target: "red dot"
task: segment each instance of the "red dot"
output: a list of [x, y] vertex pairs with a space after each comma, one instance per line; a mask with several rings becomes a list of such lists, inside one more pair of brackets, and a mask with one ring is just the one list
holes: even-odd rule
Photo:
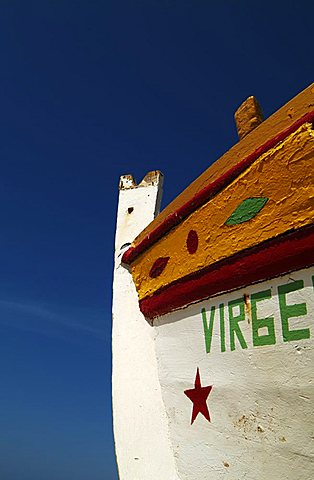
[[190, 254], [194, 254], [197, 251], [198, 247], [198, 236], [196, 231], [195, 230], [191, 230], [188, 235], [186, 242], [187, 247], [188, 251]]
[[151, 268], [149, 275], [151, 278], [155, 278], [159, 276], [162, 273], [166, 266], [168, 262], [170, 257], [159, 257], [154, 263]]

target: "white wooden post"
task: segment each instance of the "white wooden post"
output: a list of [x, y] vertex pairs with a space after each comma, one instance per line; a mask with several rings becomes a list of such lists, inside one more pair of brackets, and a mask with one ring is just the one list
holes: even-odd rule
[[179, 478], [176, 472], [174, 458], [169, 438], [168, 423], [161, 394], [155, 350], [155, 328], [149, 325], [139, 310], [137, 293], [130, 273], [121, 263], [122, 254], [135, 237], [150, 223], [159, 212], [162, 189], [162, 174], [157, 171], [148, 173], [140, 184], [136, 185], [132, 175], [121, 176], [115, 245], [115, 260], [113, 290], [113, 319], [112, 338], [113, 360], [112, 390], [113, 394], [113, 418], [116, 454], [120, 480], [175, 480]]

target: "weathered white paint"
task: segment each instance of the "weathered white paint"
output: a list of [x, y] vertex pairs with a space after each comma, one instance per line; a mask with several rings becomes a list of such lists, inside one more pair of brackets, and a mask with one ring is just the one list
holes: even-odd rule
[[174, 458], [169, 438], [168, 425], [159, 382], [154, 344], [156, 330], [148, 324], [139, 310], [137, 294], [129, 271], [121, 265], [121, 256], [126, 246], [151, 222], [159, 210], [162, 185], [162, 176], [156, 172], [146, 176], [140, 185], [136, 186], [131, 176], [121, 177], [115, 246], [115, 265], [114, 269], [112, 346], [113, 350], [113, 374], [112, 378], [114, 431], [116, 451], [120, 480], [178, 480]]
[[[314, 310], [313, 267], [200, 302], [155, 320], [152, 328], [139, 311], [137, 294], [130, 273], [120, 263], [125, 246], [151, 221], [158, 210], [160, 187], [156, 177], [136, 188], [131, 177], [124, 177], [122, 181], [119, 200], [116, 241], [113, 311], [113, 401], [114, 428], [118, 466], [121, 480], [183, 480], [226, 479], [230, 480], [272, 478], [279, 480], [314, 479], [314, 421], [312, 416], [314, 399], [313, 368], [314, 359], [313, 340], [313, 314]], [[304, 280], [304, 288], [286, 295], [288, 305], [306, 303], [307, 314], [288, 319], [290, 329], [310, 329], [310, 338], [284, 342], [277, 287], [297, 280]], [[251, 294], [271, 289], [271, 298], [257, 303], [257, 318], [274, 317], [276, 345], [253, 346], [252, 329]], [[193, 389], [197, 366], [199, 369], [203, 386], [214, 386], [206, 402], [212, 419], [210, 424], [200, 413], [191, 426], [192, 403], [184, 394], [185, 389]], [[236, 337], [234, 351], [230, 350], [228, 302], [246, 296], [245, 320], [238, 323], [248, 348], [242, 349]], [[208, 324], [212, 307], [216, 307], [210, 353], [206, 352], [205, 338], [201, 310], [205, 307]], [[220, 304], [224, 304], [226, 351], [221, 353], [219, 311]], [[263, 326], [258, 335], [266, 335], [269, 331]]]
[[[198, 303], [155, 320], [154, 325], [157, 330], [156, 345], [160, 384], [169, 422], [170, 436], [179, 477], [184, 480], [224, 479], [233, 480], [259, 480], [264, 479], [287, 480], [312, 480], [314, 476], [314, 421], [313, 417], [314, 391], [313, 369], [314, 361], [313, 336], [314, 309], [313, 268], [293, 273]], [[257, 303], [258, 318], [274, 316], [276, 345], [252, 346], [252, 318], [249, 301], [246, 307], [246, 320], [238, 323], [249, 348], [243, 350], [236, 339], [236, 349], [230, 352], [228, 311], [227, 302], [271, 288], [271, 298]], [[304, 280], [304, 288], [286, 295], [286, 300], [289, 305], [306, 303], [307, 314], [289, 319], [289, 329], [310, 329], [310, 338], [283, 342], [278, 293], [279, 286], [296, 280]], [[192, 403], [184, 394], [184, 390], [193, 389], [197, 366], [200, 371], [202, 386], [214, 386], [206, 402], [212, 419], [210, 424], [200, 413], [191, 426]], [[201, 308], [206, 308], [208, 322], [212, 305], [216, 307], [211, 352], [206, 354]], [[221, 353], [218, 305], [223, 304], [226, 329], [226, 351]], [[264, 326], [258, 334], [268, 334]], [[170, 477], [161, 475], [162, 480]]]

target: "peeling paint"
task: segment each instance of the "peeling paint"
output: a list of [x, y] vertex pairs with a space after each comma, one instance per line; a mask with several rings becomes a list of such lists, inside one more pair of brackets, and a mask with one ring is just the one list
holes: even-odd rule
[[[148, 251], [133, 262], [132, 267], [133, 277], [138, 290], [140, 300], [153, 294], [162, 287], [212, 264], [227, 258], [237, 253], [255, 246], [270, 239], [313, 223], [314, 203], [311, 199], [314, 195], [314, 169], [308, 168], [310, 160], [314, 154], [314, 134], [311, 125], [305, 124], [280, 144], [263, 155], [237, 179], [232, 182], [228, 187], [205, 205], [195, 212], [153, 246]], [[255, 196], [269, 199], [262, 209], [254, 218], [239, 225], [225, 225], [226, 221], [239, 204], [247, 199], [251, 192]], [[157, 258], [171, 257], [162, 275], [153, 279], [149, 277], [149, 272]], [[189, 255], [186, 249], [185, 240], [197, 224], [198, 247], [196, 255]], [[304, 170], [308, 170], [308, 175], [304, 176]]]
[[[225, 479], [227, 471], [229, 480], [247, 479], [254, 480], [265, 478], [292, 480], [302, 477], [308, 479], [314, 478], [313, 445], [313, 417], [314, 389], [312, 367], [314, 360], [313, 337], [313, 322], [314, 300], [312, 280], [313, 268], [295, 272], [293, 282], [287, 275], [194, 304], [156, 319], [155, 328], [159, 331], [156, 340], [156, 353], [163, 398], [168, 414], [171, 441], [174, 449], [179, 453], [175, 456], [179, 473], [185, 480]], [[228, 303], [236, 304], [238, 300], [253, 297], [261, 299], [257, 304], [257, 318], [273, 318], [276, 343], [262, 346], [254, 346], [252, 327], [246, 320], [238, 323], [248, 348], [243, 350], [237, 339], [235, 351], [230, 349], [230, 321], [228, 315]], [[296, 315], [295, 306], [306, 302], [307, 308], [302, 316], [291, 316], [289, 320], [291, 330], [311, 329], [311, 336], [302, 340], [283, 341], [282, 322], [279, 297], [281, 285], [292, 285], [302, 279], [304, 288], [286, 293], [286, 302], [292, 309], [289, 313]], [[202, 387], [212, 385], [212, 390], [207, 399], [211, 422], [199, 414], [191, 427], [191, 403], [186, 401], [184, 390], [190, 388], [195, 376], [195, 366], [199, 367]], [[208, 326], [213, 305], [215, 309], [210, 353], [206, 353], [203, 325], [202, 310], [205, 308]], [[220, 305], [225, 305], [224, 327], [226, 339], [226, 352], [221, 351]], [[271, 297], [263, 301], [259, 293], [271, 291]], [[301, 345], [305, 348], [301, 358], [296, 347]], [[260, 323], [260, 336], [267, 334], [264, 326]], [[240, 313], [234, 305], [234, 317]]]
[[[314, 395], [313, 370], [314, 255], [313, 190], [314, 172], [312, 165], [314, 151], [313, 112], [309, 113], [314, 91], [313, 85], [269, 119], [250, 131], [260, 121], [255, 100], [251, 98], [238, 113], [240, 142], [206, 172], [146, 228], [138, 234], [158, 210], [162, 177], [157, 171], [149, 172], [138, 186], [130, 174], [121, 178], [117, 226], [113, 310], [113, 401], [115, 441], [121, 480], [169, 480], [240, 479], [258, 480], [262, 477], [289, 480], [314, 478], [313, 444], [314, 434], [313, 411]], [[130, 241], [133, 245], [125, 252]]]

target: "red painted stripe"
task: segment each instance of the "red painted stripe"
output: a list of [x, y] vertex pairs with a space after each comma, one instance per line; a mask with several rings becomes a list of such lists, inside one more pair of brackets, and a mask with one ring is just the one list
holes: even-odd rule
[[130, 248], [123, 254], [122, 261], [127, 264], [131, 263], [141, 254], [170, 230], [198, 208], [205, 204], [211, 198], [218, 193], [239, 175], [261, 155], [284, 139], [299, 128], [304, 123], [314, 121], [314, 111], [304, 115], [293, 124], [262, 145], [229, 170], [214, 181], [210, 183], [196, 194], [187, 202], [170, 215], [160, 224], [153, 230], [144, 237], [142, 241], [135, 246]]
[[151, 319], [190, 304], [220, 293], [236, 289], [292, 271], [314, 265], [314, 225], [268, 241], [259, 246], [215, 264], [191, 275], [185, 277], [169, 285], [158, 290], [155, 294], [140, 301], [140, 309], [147, 318]]

